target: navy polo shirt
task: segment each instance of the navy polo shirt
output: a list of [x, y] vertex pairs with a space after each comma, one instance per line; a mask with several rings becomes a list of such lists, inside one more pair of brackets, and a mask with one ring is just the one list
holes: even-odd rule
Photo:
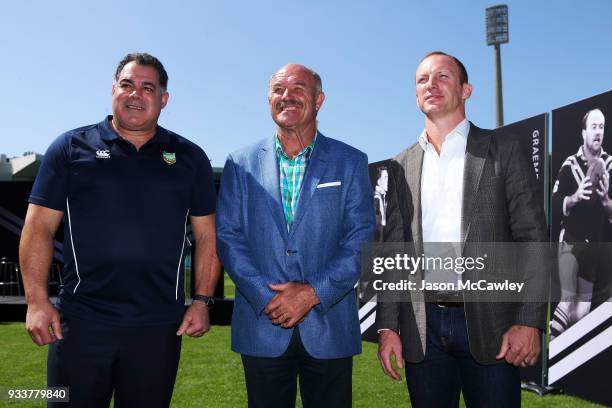
[[181, 321], [184, 309], [184, 278], [181, 272], [185, 254], [185, 235], [188, 216], [204, 216], [214, 213], [216, 200], [211, 165], [203, 150], [188, 140], [159, 126], [154, 137], [138, 150], [114, 131], [109, 117], [100, 123], [64, 133], [52, 143], [46, 153], [28, 202], [64, 212], [64, 283], [56, 306], [63, 313], [81, 318], [125, 326], [167, 324]]

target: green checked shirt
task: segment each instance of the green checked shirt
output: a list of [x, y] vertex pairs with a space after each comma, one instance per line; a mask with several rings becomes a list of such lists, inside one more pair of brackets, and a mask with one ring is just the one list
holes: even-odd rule
[[301, 186], [311, 154], [315, 144], [318, 132], [312, 142], [298, 153], [296, 157], [292, 159], [286, 155], [279, 140], [278, 136], [275, 136], [275, 146], [279, 165], [280, 183], [280, 189], [283, 207], [287, 228], [289, 230], [292, 224], [295, 211], [298, 201]]

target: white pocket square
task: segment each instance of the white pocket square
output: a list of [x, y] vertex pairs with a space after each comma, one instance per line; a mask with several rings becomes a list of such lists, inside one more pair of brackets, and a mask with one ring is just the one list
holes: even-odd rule
[[332, 187], [341, 185], [341, 181], [333, 181], [335, 182], [330, 182], [318, 184], [316, 188], [318, 189], [321, 188]]

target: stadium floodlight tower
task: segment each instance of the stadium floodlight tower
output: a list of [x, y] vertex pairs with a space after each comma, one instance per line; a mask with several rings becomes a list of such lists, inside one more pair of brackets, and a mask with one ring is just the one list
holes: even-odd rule
[[509, 43], [509, 38], [508, 9], [507, 5], [496, 5], [486, 9], [486, 36], [488, 45], [494, 45], [495, 53], [496, 79], [496, 111], [497, 127], [503, 126], [503, 106], [502, 85], [501, 62], [500, 44]]

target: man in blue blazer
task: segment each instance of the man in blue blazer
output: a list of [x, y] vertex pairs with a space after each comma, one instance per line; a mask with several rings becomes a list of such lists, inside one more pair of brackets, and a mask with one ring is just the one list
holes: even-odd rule
[[360, 276], [360, 252], [362, 243], [372, 239], [375, 222], [366, 155], [343, 143], [323, 136], [317, 129], [316, 116], [325, 99], [319, 74], [301, 65], [288, 64], [270, 78], [268, 98], [272, 117], [277, 126], [276, 134], [229, 156], [223, 173], [217, 213], [218, 255], [237, 287], [232, 323], [232, 350], [242, 355], [250, 407], [286, 407], [295, 405], [297, 377], [299, 380], [301, 397], [305, 407], [351, 407], [352, 356], [361, 352], [360, 331], [354, 287]]

